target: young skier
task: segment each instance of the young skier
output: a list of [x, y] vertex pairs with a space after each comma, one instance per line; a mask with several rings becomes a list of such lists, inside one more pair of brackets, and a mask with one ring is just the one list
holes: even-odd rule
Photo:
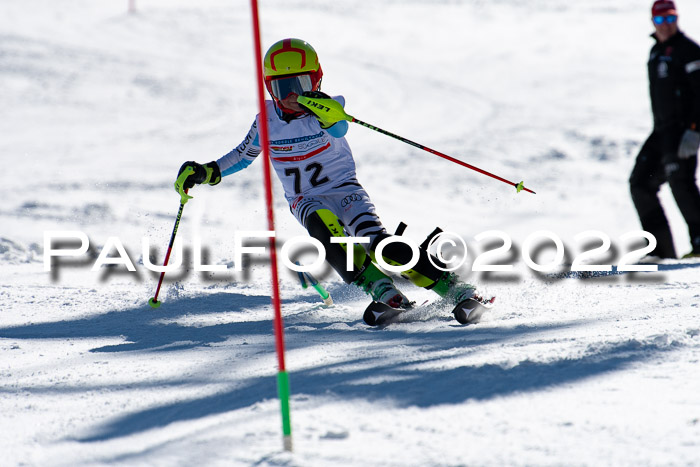
[[[331, 124], [321, 121], [297, 102], [299, 96], [329, 98], [319, 90], [323, 73], [315, 50], [305, 40], [285, 39], [273, 44], [264, 57], [264, 83], [272, 99], [266, 102], [271, 163], [283, 185], [286, 198], [295, 217], [325, 248], [327, 260], [345, 282], [354, 284], [370, 295], [374, 301], [389, 305], [371, 313], [365, 313], [365, 320], [371, 325], [382, 323], [385, 310], [389, 316], [393, 309], [411, 308], [412, 304], [396, 287], [392, 279], [374, 265], [374, 251], [378, 243], [389, 236], [376, 213], [369, 196], [357, 180], [353, 155], [345, 137], [348, 127], [347, 120]], [[418, 263], [411, 269], [402, 273], [414, 284], [434, 291], [454, 305], [466, 303], [454, 310], [455, 318], [462, 323], [469, 322], [471, 310], [490, 302], [476, 295], [474, 286], [460, 282], [455, 274], [446, 272], [431, 264], [428, 252], [421, 248]], [[194, 172], [181, 183], [175, 182], [175, 189], [180, 193], [196, 184], [216, 185], [226, 176], [248, 167], [261, 152], [258, 130], [261, 118], [258, 114], [243, 142], [221, 158], [203, 165], [190, 161], [182, 165], [177, 177], [190, 167]], [[413, 256], [411, 247], [402, 242], [391, 242], [383, 249], [382, 256], [388, 265], [406, 265]], [[347, 270], [347, 244], [331, 243], [331, 237], [369, 237], [370, 243], [353, 247], [354, 263], [352, 270]], [[344, 106], [344, 97], [338, 96], [332, 98]], [[434, 264], [441, 264], [436, 258], [432, 257]]]

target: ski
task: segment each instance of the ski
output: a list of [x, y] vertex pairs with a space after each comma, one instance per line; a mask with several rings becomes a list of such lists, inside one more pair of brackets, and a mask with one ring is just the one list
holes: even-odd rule
[[[376, 301], [372, 301], [366, 308], [363, 314], [363, 319], [366, 324], [370, 326], [385, 326], [398, 321], [401, 315], [407, 312], [416, 312], [427, 307], [433, 307], [437, 305], [435, 302], [426, 302], [421, 305], [404, 308], [394, 308], [384, 303]], [[488, 309], [492, 308], [496, 297], [486, 299], [476, 296], [459, 302], [453, 309], [452, 313], [457, 321], [462, 324], [473, 324], [477, 323]]]
[[474, 296], [458, 303], [454, 308], [452, 312], [457, 321], [462, 324], [474, 324], [479, 322], [484, 312], [493, 307], [495, 297], [487, 299], [478, 296]]
[[395, 321], [399, 315], [413, 308], [394, 308], [382, 302], [376, 301], [372, 301], [365, 310], [363, 315], [363, 319], [366, 324], [370, 326], [381, 326], [389, 324]]

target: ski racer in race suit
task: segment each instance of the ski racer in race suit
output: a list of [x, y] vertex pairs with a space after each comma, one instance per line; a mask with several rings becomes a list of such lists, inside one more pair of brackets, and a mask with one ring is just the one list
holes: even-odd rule
[[[271, 163], [283, 185], [286, 199], [295, 218], [326, 248], [326, 259], [345, 281], [359, 286], [373, 298], [395, 308], [410, 307], [411, 303], [395, 286], [392, 279], [374, 265], [374, 251], [378, 243], [389, 236], [376, 213], [370, 197], [357, 180], [355, 165], [351, 150], [344, 136], [349, 124], [344, 120], [328, 126], [306, 111], [297, 102], [297, 96], [330, 97], [320, 92], [322, 72], [315, 49], [300, 39], [286, 39], [273, 44], [264, 58], [265, 84], [273, 100], [266, 101]], [[188, 167], [195, 171], [176, 189], [180, 192], [198, 183], [217, 185], [222, 178], [248, 167], [261, 153], [259, 132], [260, 118], [258, 114], [243, 142], [230, 152], [219, 159], [203, 165], [190, 161], [183, 164], [177, 177]], [[430, 289], [455, 304], [474, 295], [474, 287], [459, 281], [456, 276], [431, 264], [428, 252], [420, 247], [418, 263], [411, 269], [401, 273], [417, 286]], [[391, 242], [382, 251], [382, 258], [390, 265], [406, 265], [413, 256], [411, 247], [402, 242]], [[347, 244], [331, 243], [331, 237], [368, 237], [369, 244], [355, 245], [353, 251], [354, 266], [347, 270]], [[343, 97], [332, 97], [343, 106]], [[431, 257], [434, 264], [441, 264], [436, 258]]]
[[668, 182], [676, 202], [687, 224], [693, 249], [685, 257], [700, 256], [700, 195], [695, 176], [698, 160], [697, 155], [700, 142], [700, 47], [678, 29], [678, 16], [674, 2], [669, 0], [657, 0], [652, 7], [652, 19], [656, 31], [652, 36], [657, 41], [651, 50], [648, 64], [649, 86], [654, 125], [653, 131], [640, 150], [630, 177], [631, 194], [643, 228], [656, 237], [657, 245], [651, 255], [662, 258], [677, 258], [668, 221], [657, 195], [661, 185]]

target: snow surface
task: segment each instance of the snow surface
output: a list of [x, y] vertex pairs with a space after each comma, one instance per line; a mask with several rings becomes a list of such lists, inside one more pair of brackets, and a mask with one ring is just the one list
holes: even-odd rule
[[[467, 239], [471, 254], [460, 275], [497, 296], [497, 306], [479, 325], [460, 327], [445, 310], [434, 310], [383, 329], [367, 328], [360, 317], [367, 299], [324, 268], [316, 272], [337, 303], [325, 308], [311, 289], [301, 289], [293, 272], [282, 270], [281, 281], [291, 398], [294, 453], [283, 452], [268, 268], [263, 255], [253, 255], [244, 272], [234, 272], [233, 232], [266, 229], [259, 162], [215, 187], [195, 187], [180, 224], [189, 270], [167, 275], [158, 310], [148, 307], [158, 276], [143, 266], [142, 237], [149, 238], [154, 261], [162, 261], [179, 201], [171, 187], [179, 165], [185, 160], [211, 161], [240, 143], [257, 111], [249, 3], [218, 0], [138, 0], [136, 14], [127, 14], [127, 1], [13, 0], [0, 7], [0, 151], [5, 195], [0, 210], [0, 464], [5, 466], [148, 465], [368, 466], [547, 465], [700, 465], [700, 261], [667, 262], [658, 273], [616, 275], [589, 279], [555, 278], [533, 272], [519, 254], [527, 237], [546, 229], [563, 239], [569, 262], [581, 247], [574, 236], [591, 229], [606, 233], [613, 243], [609, 264], [634, 247], [619, 237], [640, 228], [626, 183], [637, 151], [651, 127], [645, 65], [650, 44], [649, 2], [634, 0], [572, 2], [549, 0], [358, 1], [278, 0], [262, 1], [263, 46], [285, 37], [302, 37], [314, 45], [323, 61], [325, 91], [345, 95], [350, 114], [518, 182], [521, 178], [537, 195], [522, 192], [356, 125], [348, 133], [361, 177], [388, 229], [406, 221], [406, 235], [420, 241], [438, 225]], [[43, 269], [44, 231], [80, 230], [90, 237], [90, 253], [78, 259], [61, 258], [49, 273]], [[505, 231], [514, 244], [502, 261], [516, 265], [511, 273], [476, 273], [469, 268], [475, 254], [501, 245], [496, 239], [477, 242], [473, 237], [489, 230]], [[137, 267], [133, 274], [123, 266], [90, 269], [109, 237], [118, 237]], [[305, 233], [289, 213], [276, 181], [275, 215], [279, 242]], [[700, 1], [678, 0], [682, 29], [700, 40]], [[661, 192], [681, 254], [689, 250], [687, 231], [666, 187]], [[225, 272], [192, 272], [192, 242], [202, 240], [205, 262], [229, 267]], [[423, 302], [430, 293], [398, 281], [408, 297]], [[540, 263], [553, 251], [544, 246]]]

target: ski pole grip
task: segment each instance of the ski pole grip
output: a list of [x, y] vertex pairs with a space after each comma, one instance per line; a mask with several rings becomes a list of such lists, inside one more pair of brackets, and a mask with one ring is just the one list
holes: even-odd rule
[[187, 190], [184, 189], [184, 185], [186, 180], [189, 176], [195, 172], [194, 168], [187, 166], [183, 171], [178, 177], [175, 183], [177, 190], [180, 195], [181, 199], [181, 204], [185, 205], [188, 200], [194, 198], [187, 194]]
[[352, 121], [353, 117], [347, 114], [340, 103], [331, 98], [312, 98], [304, 96], [297, 96], [297, 102], [315, 115], [318, 119], [327, 124], [334, 124], [342, 120]]

